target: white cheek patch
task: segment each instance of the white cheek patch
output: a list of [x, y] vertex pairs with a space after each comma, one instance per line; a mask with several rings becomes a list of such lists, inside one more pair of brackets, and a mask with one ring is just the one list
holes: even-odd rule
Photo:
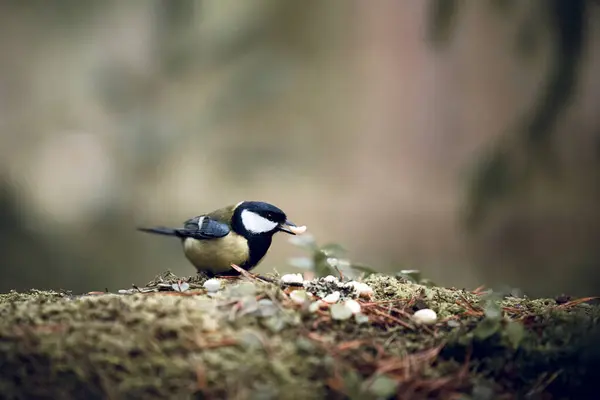
[[247, 210], [243, 210], [241, 214], [241, 218], [245, 229], [251, 232], [256, 234], [269, 232], [274, 230], [279, 224], [275, 222], [269, 220], [253, 212]]

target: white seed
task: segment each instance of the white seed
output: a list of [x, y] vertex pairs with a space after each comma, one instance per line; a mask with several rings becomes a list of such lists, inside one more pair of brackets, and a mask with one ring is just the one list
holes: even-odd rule
[[416, 311], [413, 316], [413, 319], [416, 323], [426, 325], [431, 325], [436, 323], [437, 321], [437, 314], [431, 309], [423, 309]]
[[338, 280], [339, 279], [334, 276], [330, 275], [326, 276], [326, 277], [322, 279], [327, 282], [337, 282]]
[[332, 319], [337, 320], [346, 320], [352, 317], [353, 314], [351, 310], [344, 304], [336, 304], [332, 305], [330, 310]]
[[304, 280], [302, 274], [298, 273], [296, 274], [286, 274], [281, 277], [281, 282], [286, 283], [303, 283]]
[[212, 278], [204, 282], [203, 287], [209, 292], [215, 292], [219, 291], [221, 287], [221, 283], [219, 279], [216, 279]]
[[372, 295], [373, 293], [373, 289], [368, 285], [364, 283], [355, 281], [351, 281], [353, 282], [350, 282], [359, 296], [364, 297], [368, 297]]
[[289, 295], [290, 298], [294, 303], [299, 304], [303, 304], [308, 301], [312, 298], [312, 295], [304, 290], [293, 290]]
[[340, 292], [338, 291], [336, 291], [324, 297], [322, 300], [327, 303], [332, 304], [337, 303], [339, 300], [341, 296]]
[[297, 235], [300, 235], [306, 232], [307, 228], [306, 226], [299, 226], [293, 227], [295, 226], [287, 226], [287, 228]]
[[348, 300], [344, 302], [345, 306], [353, 313], [351, 314], [356, 314], [360, 313], [361, 309], [361, 307], [360, 303], [355, 300], [351, 299]]

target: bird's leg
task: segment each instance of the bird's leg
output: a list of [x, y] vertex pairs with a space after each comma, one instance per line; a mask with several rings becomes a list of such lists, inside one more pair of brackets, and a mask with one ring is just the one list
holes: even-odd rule
[[215, 275], [212, 273], [208, 271], [202, 271], [198, 270], [197, 273], [197, 277], [202, 278], [204, 278], [209, 279], [214, 277]]

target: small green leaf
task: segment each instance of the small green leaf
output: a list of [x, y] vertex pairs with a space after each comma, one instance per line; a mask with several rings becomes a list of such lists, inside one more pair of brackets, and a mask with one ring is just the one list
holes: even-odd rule
[[355, 314], [355, 319], [356, 323], [360, 324], [364, 324], [369, 322], [369, 318], [368, 316], [361, 313], [357, 313], [359, 314]]
[[472, 400], [491, 400], [495, 398], [495, 393], [493, 389], [489, 386], [482, 384], [477, 383], [473, 388], [472, 391]]
[[509, 321], [506, 327], [504, 332], [506, 338], [515, 351], [519, 346], [525, 335], [525, 330], [524, 326], [520, 323], [516, 321]]
[[496, 320], [496, 321], [501, 319], [502, 315], [502, 311], [501, 307], [499, 303], [494, 301], [489, 301], [485, 306], [484, 311], [486, 320], [487, 319]]
[[286, 326], [286, 322], [281, 318], [277, 316], [274, 316], [269, 318], [263, 319], [261, 320], [264, 327], [268, 329], [273, 333], [277, 333], [284, 329]]
[[385, 399], [389, 398], [394, 395], [397, 391], [398, 386], [398, 382], [384, 375], [377, 375], [373, 380], [369, 386], [368, 391], [379, 399]]
[[479, 322], [476, 328], [474, 329], [473, 333], [476, 338], [483, 341], [488, 338], [499, 332], [501, 325], [500, 320], [496, 319], [485, 318]]
[[251, 349], [255, 349], [262, 348], [265, 341], [260, 332], [248, 329], [246, 329], [241, 332], [239, 336], [240, 344], [246, 348]]
[[301, 351], [307, 352], [311, 352], [315, 351], [316, 346], [315, 345], [311, 340], [306, 338], [307, 337], [300, 336], [296, 339], [295, 343], [296, 347]]
[[327, 260], [322, 260], [320, 261], [315, 263], [315, 266], [314, 271], [318, 278], [319, 277], [324, 277], [330, 275], [335, 274], [335, 270], [325, 261]]
[[500, 320], [502, 317], [502, 309], [500, 303], [503, 295], [499, 292], [493, 291], [481, 297], [480, 304], [484, 310], [486, 320], [487, 319]]
[[361, 398], [360, 396], [362, 380], [361, 376], [353, 369], [349, 369], [343, 373], [342, 377], [344, 386], [344, 390], [352, 400]]

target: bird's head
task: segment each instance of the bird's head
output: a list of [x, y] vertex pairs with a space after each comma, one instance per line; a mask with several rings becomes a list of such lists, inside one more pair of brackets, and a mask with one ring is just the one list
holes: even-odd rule
[[299, 227], [287, 219], [286, 214], [280, 209], [272, 204], [256, 201], [244, 201], [237, 204], [234, 211], [232, 223], [234, 228], [242, 232], [239, 233], [250, 235], [272, 235], [280, 231], [294, 235], [303, 233], [307, 227]]

